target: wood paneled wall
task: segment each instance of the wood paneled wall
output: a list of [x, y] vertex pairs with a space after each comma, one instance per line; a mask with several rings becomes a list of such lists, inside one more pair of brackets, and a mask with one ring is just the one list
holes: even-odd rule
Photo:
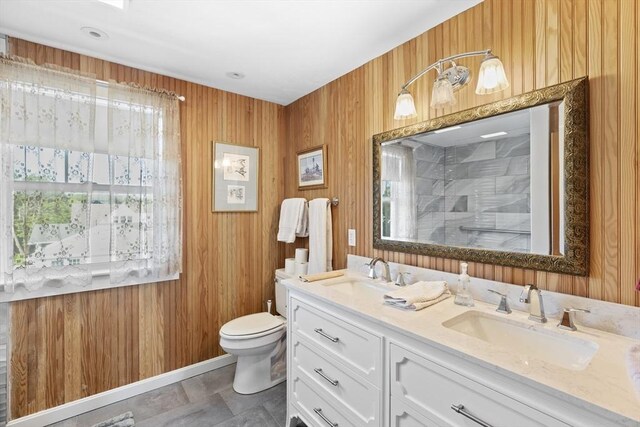
[[[171, 90], [187, 97], [181, 105], [181, 124], [184, 191], [184, 271], [178, 281], [127, 287], [15, 302], [11, 306], [11, 417], [16, 418], [223, 354], [218, 344], [218, 332], [221, 325], [232, 318], [265, 309], [264, 300], [273, 297], [273, 274], [283, 258], [284, 248], [275, 239], [280, 203], [284, 195], [282, 167], [284, 155], [285, 110], [281, 106], [79, 55], [11, 38], [9, 52], [42, 63], [50, 63], [95, 74], [98, 79], [112, 79]], [[213, 139], [260, 147], [261, 164], [259, 213], [211, 213], [211, 143]]]
[[[453, 260], [374, 250], [372, 246], [372, 142], [371, 135], [586, 75], [590, 77], [590, 170], [591, 221], [590, 274], [586, 278], [477, 263], [471, 264], [470, 273], [475, 276], [517, 284], [534, 283], [545, 289], [637, 306], [640, 300], [634, 286], [640, 275], [640, 176], [637, 168], [640, 151], [640, 85], [637, 78], [640, 56], [640, 3], [635, 0], [486, 0], [480, 4], [432, 29], [287, 106], [286, 195], [309, 198], [339, 196], [342, 202], [334, 211], [334, 268], [344, 268], [347, 252], [364, 256], [380, 256], [392, 261], [453, 272], [458, 272], [458, 261]], [[475, 96], [475, 82], [457, 93], [457, 106], [435, 111], [428, 106], [434, 74], [422, 78], [411, 87], [419, 115], [415, 120], [394, 121], [393, 112], [397, 91], [414, 74], [439, 58], [458, 53], [490, 48], [503, 60], [511, 86], [504, 92], [488, 96]], [[327, 143], [329, 188], [325, 190], [297, 191], [295, 154], [298, 150]], [[347, 228], [357, 229], [357, 247], [347, 247]], [[460, 61], [477, 72], [480, 58]], [[287, 255], [291, 257], [292, 249], [287, 247]]]

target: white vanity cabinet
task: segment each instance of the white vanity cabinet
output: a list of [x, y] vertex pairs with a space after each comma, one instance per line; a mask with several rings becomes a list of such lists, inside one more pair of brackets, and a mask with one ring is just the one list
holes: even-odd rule
[[341, 320], [341, 315], [311, 302], [304, 302], [296, 298], [291, 298], [289, 305], [288, 377], [290, 402], [293, 406], [289, 413], [299, 411], [303, 419], [309, 426], [316, 425], [333, 427], [347, 425], [375, 427], [385, 425], [382, 421], [382, 403], [381, 388], [383, 373], [382, 359], [383, 343], [381, 335], [373, 333], [355, 323]]
[[382, 319], [363, 316], [354, 308], [333, 303], [290, 287], [288, 319], [288, 418], [300, 417], [309, 427], [375, 426], [406, 427], [447, 426], [479, 427], [595, 426], [599, 427], [621, 425], [599, 409], [579, 400], [568, 399], [554, 389], [540, 388], [530, 381], [436, 343], [406, 333]]

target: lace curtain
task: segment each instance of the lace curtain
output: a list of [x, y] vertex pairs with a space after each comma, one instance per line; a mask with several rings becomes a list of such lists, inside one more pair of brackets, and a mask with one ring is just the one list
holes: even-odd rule
[[29, 291], [47, 288], [87, 287], [101, 281], [101, 287], [175, 278], [181, 269], [182, 204], [178, 100], [171, 96], [122, 85], [97, 86], [95, 79], [57, 69], [37, 66], [31, 63], [1, 58], [0, 65], [0, 269], [7, 292], [22, 284]]
[[417, 213], [415, 199], [415, 168], [412, 148], [396, 145], [388, 145], [382, 151], [382, 181], [389, 181], [390, 193], [389, 191], [390, 209], [389, 217], [390, 223], [390, 239], [408, 240], [415, 239], [417, 235]]
[[[0, 268], [3, 274], [6, 290], [11, 291], [16, 283], [23, 283], [29, 291], [44, 286], [60, 287], [64, 283], [85, 286], [92, 281], [89, 267], [89, 235], [87, 228], [89, 217], [89, 201], [85, 194], [91, 194], [91, 163], [87, 154], [94, 151], [96, 84], [95, 79], [1, 57], [0, 64], [0, 193], [2, 204], [0, 208], [1, 254]], [[66, 258], [72, 245], [74, 265], [60, 266], [55, 260]], [[71, 214], [71, 205], [76, 211]]]
[[146, 277], [160, 280], [171, 277], [181, 271], [182, 253], [182, 210], [179, 111], [178, 101], [176, 97], [118, 84], [110, 84], [108, 103], [108, 153], [112, 163], [112, 185], [109, 196], [114, 225], [111, 230], [111, 243], [112, 253], [111, 278], [113, 284]]

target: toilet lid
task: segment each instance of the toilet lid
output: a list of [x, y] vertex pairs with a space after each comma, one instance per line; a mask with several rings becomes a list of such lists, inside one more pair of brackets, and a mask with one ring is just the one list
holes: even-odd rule
[[282, 319], [265, 312], [243, 316], [230, 321], [221, 327], [220, 333], [230, 336], [237, 336], [257, 334], [263, 332], [282, 326], [284, 322]]

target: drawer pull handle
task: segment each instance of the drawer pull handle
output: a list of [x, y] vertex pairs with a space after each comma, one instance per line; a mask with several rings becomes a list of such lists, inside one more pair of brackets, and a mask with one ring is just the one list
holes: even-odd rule
[[337, 337], [333, 337], [324, 332], [321, 328], [318, 328], [314, 329], [314, 331], [322, 336], [327, 339], [335, 343], [339, 341], [339, 338]]
[[452, 403], [451, 408], [451, 409], [467, 418], [484, 427], [493, 427], [489, 424], [466, 411], [464, 405], [460, 404], [456, 405]]
[[314, 408], [314, 412], [319, 416], [321, 417], [323, 421], [324, 421], [330, 426], [334, 427], [338, 427], [338, 423], [335, 423], [333, 422], [322, 413], [322, 409], [320, 408]]
[[332, 386], [338, 386], [339, 382], [338, 380], [334, 380], [329, 377], [325, 374], [321, 368], [315, 368], [314, 371], [324, 379], [329, 382]]

